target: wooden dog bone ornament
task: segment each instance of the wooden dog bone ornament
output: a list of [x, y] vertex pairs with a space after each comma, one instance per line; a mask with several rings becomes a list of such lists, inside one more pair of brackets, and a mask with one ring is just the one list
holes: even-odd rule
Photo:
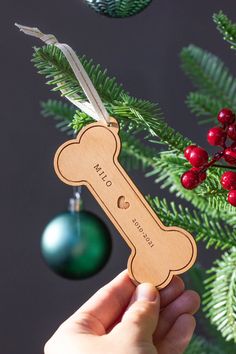
[[132, 251], [128, 261], [128, 271], [131, 278], [136, 283], [149, 282], [159, 288], [165, 287], [175, 274], [180, 274], [188, 270], [195, 262], [197, 250], [193, 237], [186, 231], [177, 227], [168, 227], [164, 226], [117, 160], [122, 146], [118, 135], [119, 129], [117, 121], [112, 117], [109, 126], [100, 122], [89, 124], [80, 131], [77, 138], [66, 142], [57, 150], [54, 160], [54, 165], [56, 173], [61, 180], [68, 185], [77, 186], [84, 185], [88, 188], [122, 236]]
[[180, 274], [188, 270], [193, 264], [196, 258], [197, 251], [195, 241], [188, 232], [178, 227], [165, 227], [119, 163], [118, 158], [121, 147], [120, 139], [118, 134], [119, 128], [117, 121], [110, 117], [85, 69], [73, 49], [66, 44], [60, 43], [53, 34], [45, 34], [37, 28], [16, 24], [19, 29], [28, 35], [38, 38], [48, 45], [54, 45], [62, 51], [89, 102], [85, 101], [81, 102], [81, 97], [76, 94], [70, 95], [60, 87], [62, 94], [81, 110], [99, 122], [88, 125], [80, 131], [76, 139], [71, 140], [62, 145], [57, 151], [54, 160], [54, 165], [57, 175], [64, 183], [74, 186], [86, 185], [118, 230], [131, 249], [128, 265], [129, 276], [137, 283], [149, 282], [159, 288], [165, 287], [175, 274]]

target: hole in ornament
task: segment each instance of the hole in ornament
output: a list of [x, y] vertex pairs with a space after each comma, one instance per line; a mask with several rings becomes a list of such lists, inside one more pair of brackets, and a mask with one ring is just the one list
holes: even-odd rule
[[126, 201], [125, 202], [125, 198], [124, 196], [120, 196], [118, 199], [118, 203], [116, 204], [118, 204], [118, 208], [123, 209], [128, 209], [130, 207], [130, 203]]

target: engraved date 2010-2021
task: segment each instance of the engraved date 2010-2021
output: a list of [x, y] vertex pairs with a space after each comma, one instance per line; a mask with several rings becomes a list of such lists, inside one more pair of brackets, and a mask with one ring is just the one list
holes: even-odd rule
[[151, 248], [154, 247], [154, 243], [152, 242], [150, 238], [143, 230], [143, 229], [140, 224], [136, 219], [135, 217], [132, 221], [135, 226], [138, 230], [142, 236]]

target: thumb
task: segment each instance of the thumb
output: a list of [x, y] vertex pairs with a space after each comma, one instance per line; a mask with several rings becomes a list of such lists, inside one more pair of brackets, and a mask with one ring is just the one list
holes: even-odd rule
[[159, 294], [156, 289], [153, 285], [146, 283], [138, 285], [127, 310], [124, 314], [122, 320], [120, 324], [123, 330], [128, 330], [124, 333], [128, 333], [130, 338], [135, 341], [152, 341], [152, 336], [156, 328], [158, 322], [160, 305], [160, 299]]

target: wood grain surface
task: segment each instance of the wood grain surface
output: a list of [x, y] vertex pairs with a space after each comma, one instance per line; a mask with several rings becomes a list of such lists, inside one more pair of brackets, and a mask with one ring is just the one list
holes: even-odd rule
[[65, 183], [72, 186], [85, 185], [91, 192], [131, 249], [131, 254], [128, 261], [128, 269], [131, 279], [136, 283], [149, 282], [160, 288], [165, 287], [171, 280], [173, 275], [184, 273], [195, 263], [197, 252], [196, 243], [191, 235], [185, 230], [178, 227], [165, 227], [118, 161], [121, 146], [118, 122], [112, 117], [110, 126], [98, 122], [89, 124], [80, 131], [77, 138], [66, 142], [57, 150], [54, 160], [54, 166], [57, 176]]

